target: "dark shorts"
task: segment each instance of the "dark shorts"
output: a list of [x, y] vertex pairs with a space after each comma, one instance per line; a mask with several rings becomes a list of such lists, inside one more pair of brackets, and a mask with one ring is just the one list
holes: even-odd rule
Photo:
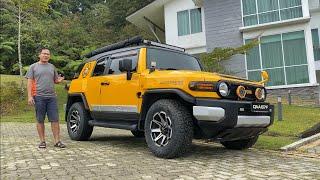
[[45, 119], [46, 114], [47, 114], [49, 122], [58, 122], [59, 120], [58, 107], [57, 102], [57, 98], [55, 97], [50, 97], [34, 96], [35, 105], [36, 117], [36, 118], [39, 123], [43, 123]]

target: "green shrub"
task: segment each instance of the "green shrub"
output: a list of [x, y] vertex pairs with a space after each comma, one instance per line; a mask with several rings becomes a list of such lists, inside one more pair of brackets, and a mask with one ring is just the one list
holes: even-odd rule
[[[27, 104], [27, 100], [26, 95], [22, 95], [21, 92], [20, 85], [16, 82], [3, 82], [5, 83], [1, 83], [1, 90], [0, 95], [1, 93], [0, 100], [0, 114], [1, 116], [9, 114], [14, 114], [16, 109], [17, 110], [18, 110], [18, 108], [20, 113], [22, 109], [23, 112], [30, 110], [31, 106], [30, 108]], [[26, 88], [25, 91], [23, 92], [26, 92]]]

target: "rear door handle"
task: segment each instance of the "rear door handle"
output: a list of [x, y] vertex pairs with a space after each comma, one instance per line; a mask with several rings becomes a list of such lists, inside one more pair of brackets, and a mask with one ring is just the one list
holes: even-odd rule
[[110, 85], [110, 83], [106, 81], [105, 82], [101, 82], [101, 85], [104, 86]]

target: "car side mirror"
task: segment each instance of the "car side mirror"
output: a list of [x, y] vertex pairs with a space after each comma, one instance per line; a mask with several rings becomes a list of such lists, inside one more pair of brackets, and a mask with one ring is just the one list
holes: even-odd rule
[[127, 80], [131, 80], [132, 76], [132, 60], [130, 59], [122, 59], [124, 60], [120, 60], [119, 63], [119, 70], [122, 72], [127, 72]]

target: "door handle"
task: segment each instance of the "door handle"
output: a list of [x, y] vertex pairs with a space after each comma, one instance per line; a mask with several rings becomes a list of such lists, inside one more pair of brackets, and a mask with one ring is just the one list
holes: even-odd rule
[[101, 85], [104, 86], [110, 85], [110, 83], [106, 81], [105, 82], [101, 82]]

